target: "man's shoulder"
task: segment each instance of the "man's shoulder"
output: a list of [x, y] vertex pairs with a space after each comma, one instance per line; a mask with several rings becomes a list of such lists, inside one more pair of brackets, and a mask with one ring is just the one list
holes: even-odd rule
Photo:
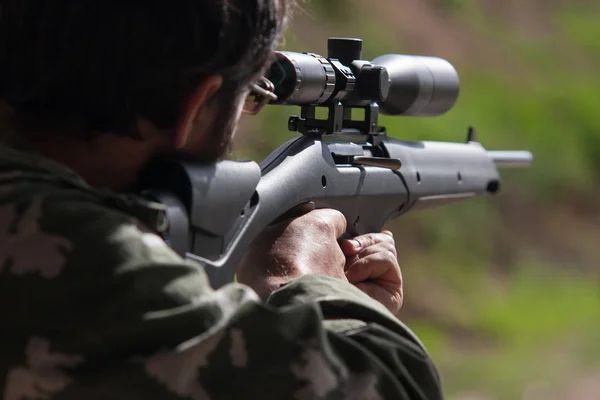
[[28, 227], [30, 231], [35, 226], [44, 227], [49, 230], [57, 229], [59, 225], [67, 226], [76, 221], [81, 222], [88, 218], [92, 219], [102, 217], [112, 220], [126, 220], [127, 216], [110, 206], [105, 198], [81, 182], [65, 174], [61, 174], [51, 170], [41, 168], [33, 163], [23, 162], [10, 164], [4, 163], [0, 169], [0, 220], [8, 229], [11, 225], [13, 231]]
[[[44, 208], [34, 213], [52, 214], [52, 210], [58, 213], [68, 210], [76, 211], [78, 207], [72, 205], [79, 205], [79, 208], [98, 204], [99, 197], [86, 186], [85, 182], [73, 172], [57, 163], [31, 152], [19, 150], [6, 146], [0, 145], [0, 207], [4, 210], [4, 214], [21, 214], [28, 208]], [[19, 215], [13, 215], [14, 219]]]
[[33, 268], [42, 268], [47, 277], [57, 276], [61, 270], [69, 266], [109, 262], [114, 265], [130, 262], [136, 259], [158, 259], [176, 262], [180, 261], [156, 233], [155, 226], [163, 217], [164, 209], [159, 205], [134, 196], [124, 196], [91, 188], [76, 178], [33, 162], [14, 162], [10, 164], [4, 161], [0, 169], [0, 239], [0, 246], [5, 254], [10, 257], [13, 273], [26, 273]]
[[163, 206], [134, 195], [123, 195], [104, 190], [99, 190], [90, 186], [78, 175], [68, 168], [54, 161], [31, 152], [18, 150], [0, 145], [0, 207], [13, 208], [25, 208], [28, 203], [42, 208], [40, 216], [47, 220], [51, 220], [56, 217], [63, 221], [88, 215], [97, 217], [99, 213], [110, 219], [123, 221], [136, 219], [147, 225], [150, 230], [155, 230], [157, 224], [163, 222], [164, 210]]

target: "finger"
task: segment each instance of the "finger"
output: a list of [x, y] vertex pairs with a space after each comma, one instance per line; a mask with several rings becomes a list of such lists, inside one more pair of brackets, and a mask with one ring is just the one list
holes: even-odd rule
[[309, 213], [314, 210], [316, 207], [314, 202], [310, 201], [311, 202], [304, 203], [294, 207], [276, 219], [271, 225], [275, 225], [276, 224], [284, 221], [290, 219], [298, 218]]
[[346, 260], [345, 271], [347, 271], [351, 265], [360, 259], [368, 256], [374, 254], [382, 252], [388, 252], [392, 254], [397, 260], [397, 253], [396, 249], [394, 245], [388, 242], [380, 242], [380, 243], [373, 245], [361, 250], [358, 254], [352, 255], [347, 255]]
[[377, 281], [381, 286], [392, 287], [401, 285], [402, 279], [400, 268], [396, 257], [391, 252], [378, 252], [367, 256], [356, 261], [346, 270], [346, 276], [349, 282], [355, 284], [367, 281]]
[[384, 232], [380, 233], [374, 233], [358, 236], [352, 239], [342, 241], [340, 245], [346, 256], [350, 256], [358, 254], [362, 250], [370, 246], [380, 243], [389, 243], [395, 246], [395, 242], [392, 236]]
[[357, 255], [358, 259], [367, 257], [367, 256], [381, 252], [390, 252], [395, 257], [397, 257], [397, 251], [395, 245], [386, 241], [387, 242], [381, 242], [370, 246], [361, 250]]
[[339, 211], [332, 209], [319, 209], [313, 211], [301, 218], [310, 218], [312, 219], [311, 223], [317, 226], [321, 230], [326, 231], [328, 230], [333, 232], [337, 240], [340, 237], [345, 233], [347, 226], [347, 221], [344, 215]]

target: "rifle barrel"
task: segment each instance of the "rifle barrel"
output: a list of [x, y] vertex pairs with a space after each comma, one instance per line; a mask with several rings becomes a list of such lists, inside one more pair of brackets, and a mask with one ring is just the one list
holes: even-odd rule
[[527, 167], [531, 166], [533, 160], [533, 156], [531, 152], [527, 151], [488, 151], [488, 153], [493, 160], [497, 167], [503, 168], [518, 167]]

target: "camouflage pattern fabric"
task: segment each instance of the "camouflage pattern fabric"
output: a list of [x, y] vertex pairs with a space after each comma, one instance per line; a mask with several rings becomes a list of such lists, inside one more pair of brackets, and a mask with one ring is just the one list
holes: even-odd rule
[[305, 276], [284, 286], [263, 303], [250, 288], [234, 283], [213, 291], [201, 266], [179, 258], [154, 231], [165, 212], [160, 205], [131, 196], [121, 196], [90, 188], [69, 169], [37, 155], [6, 146], [0, 146], [0, 392], [5, 400], [182, 399], [365, 399], [442, 399], [438, 375], [425, 349], [415, 336], [383, 307], [350, 284], [322, 276]]

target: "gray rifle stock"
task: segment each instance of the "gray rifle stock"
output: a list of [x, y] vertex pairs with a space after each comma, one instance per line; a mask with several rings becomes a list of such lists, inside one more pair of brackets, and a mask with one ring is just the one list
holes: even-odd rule
[[[369, 144], [337, 143], [303, 136], [289, 141], [280, 147], [259, 165], [251, 161], [222, 161], [213, 166], [182, 162], [162, 167], [163, 184], [155, 187], [151, 195], [167, 206], [170, 229], [166, 239], [173, 249], [186, 258], [198, 261], [204, 265], [213, 286], [218, 287], [233, 281], [235, 269], [249, 245], [260, 232], [292, 208], [312, 200], [318, 208], [331, 208], [341, 211], [348, 221], [347, 235], [352, 236], [381, 231], [386, 222], [410, 211], [452, 203], [473, 197], [496, 193], [499, 189], [499, 176], [496, 163], [503, 165], [508, 162], [526, 165], [532, 161], [530, 152], [488, 152], [477, 142], [458, 143], [440, 142], [411, 142], [386, 138], [376, 147]], [[394, 165], [385, 162], [400, 160], [401, 168], [396, 170]]]

